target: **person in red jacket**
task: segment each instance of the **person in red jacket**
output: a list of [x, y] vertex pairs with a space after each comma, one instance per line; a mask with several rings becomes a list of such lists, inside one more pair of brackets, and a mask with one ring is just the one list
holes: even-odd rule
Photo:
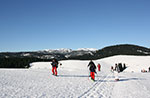
[[96, 66], [98, 67], [98, 71], [101, 71], [101, 65], [99, 64]]

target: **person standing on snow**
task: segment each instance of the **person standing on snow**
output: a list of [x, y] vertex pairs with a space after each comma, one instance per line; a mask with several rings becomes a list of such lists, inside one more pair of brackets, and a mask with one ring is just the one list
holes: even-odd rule
[[119, 81], [118, 73], [120, 73], [120, 69], [118, 65], [119, 64], [115, 64], [115, 81]]
[[96, 70], [96, 66], [92, 60], [91, 60], [88, 65], [90, 71], [90, 75], [92, 80], [95, 81], [95, 76]]
[[116, 64], [115, 67], [115, 72], [116, 70], [119, 74], [120, 73], [120, 69], [118, 64]]
[[99, 64], [96, 66], [98, 67], [98, 71], [101, 71], [101, 65]]
[[57, 76], [57, 74], [58, 62], [56, 59], [53, 59], [51, 64], [52, 66], [52, 71], [53, 75]]
[[111, 66], [111, 72], [114, 72], [114, 68], [115, 67]]

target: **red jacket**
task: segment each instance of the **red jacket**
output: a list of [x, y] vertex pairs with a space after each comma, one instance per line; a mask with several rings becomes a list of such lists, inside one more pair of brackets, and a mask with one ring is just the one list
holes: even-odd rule
[[96, 66], [99, 68], [102, 66], [99, 64]]

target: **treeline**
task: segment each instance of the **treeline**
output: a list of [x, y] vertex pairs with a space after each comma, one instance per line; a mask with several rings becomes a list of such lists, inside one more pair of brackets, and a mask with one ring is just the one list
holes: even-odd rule
[[30, 67], [30, 63], [34, 62], [45, 61], [52, 61], [47, 59], [42, 59], [27, 57], [23, 58], [0, 58], [0, 68], [29, 68]]
[[141, 56], [145, 56], [150, 55], [150, 49], [143, 47], [135, 45], [131, 45], [125, 44], [123, 45], [118, 45], [106, 47], [98, 51], [97, 52], [95, 55], [95, 57], [101, 58], [117, 55], [130, 55]]
[[73, 56], [68, 58], [68, 59], [83, 60], [93, 60], [100, 59], [112, 56], [119, 55], [126, 55], [141, 56], [149, 56], [150, 54], [150, 49], [148, 48], [143, 47], [135, 45], [131, 45], [126, 44], [122, 45], [118, 45], [106, 47], [97, 51], [94, 53], [92, 54], [94, 55], [87, 54], [79, 56]]
[[140, 56], [149, 56], [150, 54], [150, 49], [148, 48], [146, 48], [141, 46], [133, 45], [123, 44], [125, 45], [117, 45], [106, 47], [102, 49], [97, 51], [94, 56], [96, 60], [97, 59], [104, 58], [117, 55], [125, 55]]

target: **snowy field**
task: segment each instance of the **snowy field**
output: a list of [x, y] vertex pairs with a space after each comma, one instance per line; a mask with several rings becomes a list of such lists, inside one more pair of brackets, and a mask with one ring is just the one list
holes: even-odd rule
[[[62, 66], [59, 66], [58, 71], [58, 76], [56, 77], [52, 75], [51, 69], [50, 62], [41, 62], [31, 63], [32, 67], [29, 69], [0, 69], [0, 98], [150, 98], [150, 73], [141, 73], [141, 69], [146, 69], [147, 71], [150, 66], [150, 56], [115, 56], [107, 58], [93, 61], [96, 65], [100, 63], [102, 67], [102, 71], [97, 73], [96, 77], [96, 81], [94, 82], [90, 80], [89, 76], [89, 72], [87, 66], [89, 62], [89, 61], [70, 60], [66, 61], [60, 61], [61, 64], [62, 62]], [[124, 63], [127, 65], [127, 69], [122, 73], [119, 73], [119, 75], [120, 81], [116, 82], [114, 79], [116, 74], [115, 74], [110, 71], [110, 67], [115, 65], [115, 63]]]

